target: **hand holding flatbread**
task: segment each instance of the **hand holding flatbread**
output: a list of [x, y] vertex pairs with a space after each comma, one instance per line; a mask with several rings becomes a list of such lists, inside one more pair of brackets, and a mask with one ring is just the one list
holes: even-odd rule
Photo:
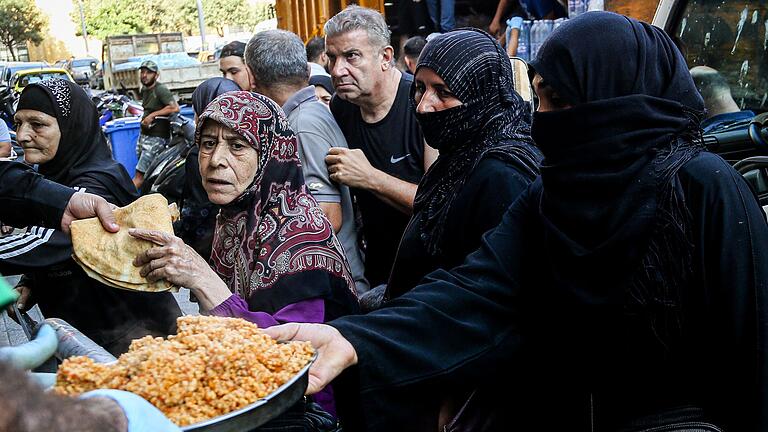
[[178, 286], [190, 289], [198, 299], [201, 310], [210, 310], [227, 300], [232, 294], [223, 280], [214, 272], [205, 259], [198, 254], [193, 248], [185, 244], [180, 238], [164, 232], [133, 228], [128, 231], [131, 236], [151, 242], [156, 245], [137, 256], [133, 263], [137, 268], [141, 268], [140, 274], [146, 277], [149, 282], [164, 280]]
[[175, 287], [169, 282], [162, 280], [151, 282], [141, 275], [139, 269], [133, 265], [134, 258], [154, 246], [151, 242], [134, 238], [128, 234], [128, 228], [142, 228], [173, 234], [172, 222], [179, 212], [174, 207], [169, 207], [166, 199], [161, 194], [151, 194], [140, 198], [129, 205], [115, 210], [114, 215], [118, 224], [122, 229], [115, 234], [105, 231], [97, 218], [85, 219], [72, 222], [71, 231], [74, 254], [73, 258], [85, 271], [89, 276], [109, 286], [138, 291], [155, 292], [166, 291]]

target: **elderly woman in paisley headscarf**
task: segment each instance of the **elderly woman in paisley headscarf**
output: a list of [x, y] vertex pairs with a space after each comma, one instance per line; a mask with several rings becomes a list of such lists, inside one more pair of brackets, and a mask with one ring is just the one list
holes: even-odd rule
[[[175, 318], [182, 314], [171, 293], [143, 293], [124, 291], [106, 286], [90, 278], [71, 260], [72, 250], [69, 236], [57, 230], [29, 227], [25, 233], [5, 238], [0, 246], [0, 269], [6, 274], [14, 274], [21, 270], [26, 272], [17, 287], [21, 294], [19, 307], [24, 310], [38, 304], [44, 316], [64, 319], [115, 355], [126, 351], [132, 340], [147, 335], [164, 336], [175, 331]], [[38, 165], [38, 172], [50, 180], [98, 195], [119, 206], [125, 206], [137, 198], [137, 193], [125, 169], [113, 160], [106, 139], [99, 125], [96, 107], [80, 87], [69, 81], [53, 79], [29, 85], [22, 92], [15, 117], [17, 139], [25, 151], [25, 162]]]
[[280, 107], [268, 98], [254, 93], [239, 91], [219, 95], [199, 116], [195, 140], [200, 149], [199, 162], [204, 187], [211, 202], [220, 206], [209, 266], [204, 259], [177, 237], [153, 231], [131, 230], [132, 235], [155, 242], [158, 246], [137, 257], [135, 264], [143, 267], [141, 273], [151, 281], [162, 279], [190, 289], [197, 298], [203, 311], [211, 315], [240, 317], [265, 327], [285, 322], [322, 322], [358, 311], [355, 287], [342, 248], [322, 210], [306, 189], [297, 152], [297, 142]]

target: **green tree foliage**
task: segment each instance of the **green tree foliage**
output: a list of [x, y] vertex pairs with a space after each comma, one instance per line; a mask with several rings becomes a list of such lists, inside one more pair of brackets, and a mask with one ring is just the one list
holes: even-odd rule
[[47, 27], [47, 18], [34, 3], [24, 0], [0, 0], [0, 41], [10, 52], [13, 60], [16, 60], [16, 54], [14, 48], [18, 45], [27, 42], [40, 43], [43, 38], [43, 34]]
[[[125, 34], [154, 32], [177, 31], [190, 35], [198, 29], [196, 0], [164, 0], [160, 1], [140, 0], [83, 0], [85, 18], [88, 34], [103, 40], [106, 36]], [[224, 27], [228, 25], [241, 26], [251, 30], [257, 23], [274, 17], [274, 9], [270, 3], [258, 3], [253, 8], [246, 0], [202, 0], [206, 26], [216, 30], [220, 36], [224, 36]], [[80, 22], [79, 10], [76, 8], [72, 15], [74, 22]]]

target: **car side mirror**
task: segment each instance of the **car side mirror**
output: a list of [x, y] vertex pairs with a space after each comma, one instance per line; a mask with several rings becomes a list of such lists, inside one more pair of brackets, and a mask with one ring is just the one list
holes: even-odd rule
[[517, 57], [511, 57], [510, 60], [512, 68], [513, 85], [516, 92], [521, 96], [523, 100], [531, 105], [531, 110], [533, 111], [534, 96], [528, 73], [528, 66], [525, 61]]

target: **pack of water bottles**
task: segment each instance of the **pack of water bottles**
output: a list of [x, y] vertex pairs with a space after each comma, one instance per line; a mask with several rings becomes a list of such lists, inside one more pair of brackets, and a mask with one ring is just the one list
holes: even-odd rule
[[[544, 42], [554, 30], [567, 20], [567, 18], [559, 18], [555, 20], [524, 20], [518, 34], [518, 40], [516, 56], [524, 60], [529, 61], [535, 58], [541, 46]], [[588, 11], [599, 10], [603, 10], [604, 6], [604, 0], [568, 0], [568, 17], [572, 18]], [[514, 18], [507, 21], [507, 46], [509, 46], [510, 39], [512, 34], [511, 30]]]
[[[518, 42], [516, 56], [524, 60], [529, 61], [535, 57], [540, 47], [543, 43], [556, 28], [566, 21], [566, 18], [560, 18], [556, 20], [524, 20], [522, 25], [518, 34]], [[508, 32], [508, 43], [512, 32]], [[511, 23], [508, 23], [508, 29], [509, 27]]]

